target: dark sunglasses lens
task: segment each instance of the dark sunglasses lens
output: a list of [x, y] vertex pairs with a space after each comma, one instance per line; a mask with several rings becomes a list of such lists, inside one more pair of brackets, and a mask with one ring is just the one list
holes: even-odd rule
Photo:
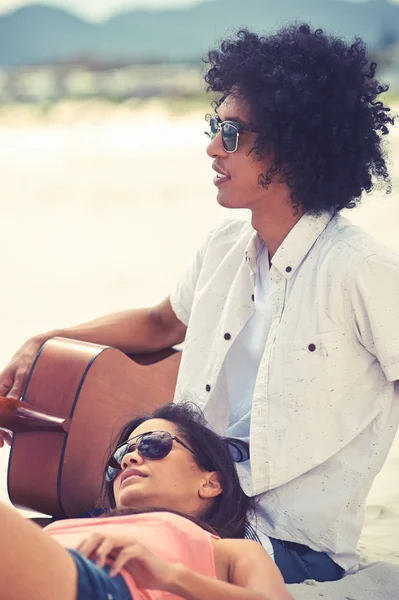
[[212, 139], [216, 136], [220, 129], [218, 120], [214, 117], [211, 117], [209, 121], [210, 131], [210, 138]]
[[224, 149], [229, 152], [234, 152], [237, 148], [237, 138], [238, 132], [235, 126], [227, 122], [222, 125], [222, 140]]
[[124, 456], [128, 453], [130, 447], [127, 442], [116, 449], [107, 466], [106, 473], [106, 481], [110, 482], [114, 480], [121, 468], [121, 464]]
[[[170, 433], [166, 432], [152, 432], [154, 433], [145, 434], [136, 441], [136, 447], [141, 456], [148, 459], [159, 460], [167, 456], [171, 451], [173, 444], [173, 439]], [[131, 444], [126, 443], [117, 448], [110, 460], [107, 466], [105, 476], [107, 482], [112, 482], [120, 471], [123, 458], [129, 451], [130, 453]]]
[[154, 433], [142, 435], [137, 444], [137, 448], [139, 452], [143, 457], [154, 460], [158, 460], [167, 456], [172, 449], [173, 441], [171, 434], [167, 432], [152, 432]]

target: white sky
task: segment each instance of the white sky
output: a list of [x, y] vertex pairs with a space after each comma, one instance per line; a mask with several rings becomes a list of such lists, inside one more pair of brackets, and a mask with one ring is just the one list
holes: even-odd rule
[[[188, 7], [199, 3], [205, 0], [84, 0], [38, 0], [34, 3], [57, 5], [94, 20], [100, 20], [123, 9], [136, 7], [151, 8]], [[26, 4], [33, 4], [28, 0], [0, 0], [0, 13], [9, 11]], [[390, 0], [391, 2], [399, 4], [399, 0]], [[367, 0], [350, 0], [358, 2]]]

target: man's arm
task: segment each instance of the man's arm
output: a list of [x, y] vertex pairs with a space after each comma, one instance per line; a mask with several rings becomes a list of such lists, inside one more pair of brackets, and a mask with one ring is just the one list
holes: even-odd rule
[[185, 339], [186, 326], [175, 316], [168, 296], [164, 301], [154, 307], [129, 310], [111, 314], [83, 324], [66, 329], [53, 331], [38, 337], [42, 344], [51, 337], [58, 336], [114, 347], [127, 354], [152, 352], [181, 343]]
[[[168, 297], [156, 307], [129, 310], [112, 314], [71, 328], [54, 330], [31, 338], [20, 348], [0, 375], [0, 395], [6, 395], [12, 398], [19, 399], [23, 390], [24, 383], [39, 349], [51, 337], [57, 336], [114, 347], [126, 353], [149, 353], [181, 343], [185, 339], [186, 326], [178, 319], [173, 311]], [[2, 443], [0, 439], [0, 448]]]

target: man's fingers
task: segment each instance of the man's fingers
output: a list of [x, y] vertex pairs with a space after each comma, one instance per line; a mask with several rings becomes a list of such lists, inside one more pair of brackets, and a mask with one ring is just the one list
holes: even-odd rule
[[0, 383], [0, 396], [6, 396], [9, 391], [13, 386], [14, 381], [12, 378], [8, 377], [6, 378], [1, 380]]
[[11, 446], [12, 440], [12, 434], [9, 433], [9, 432], [2, 430], [0, 430], [0, 448], [2, 448], [3, 447], [5, 442], [10, 446]]
[[10, 446], [11, 446], [12, 442], [12, 434], [8, 432], [3, 432], [3, 437], [5, 442]]
[[21, 398], [24, 384], [24, 375], [22, 374], [16, 374], [15, 379], [11, 388], [7, 394], [7, 397], [13, 399], [19, 400]]

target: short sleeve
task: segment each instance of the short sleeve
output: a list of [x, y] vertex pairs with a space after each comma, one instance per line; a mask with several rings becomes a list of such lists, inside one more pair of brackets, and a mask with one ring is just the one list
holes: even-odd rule
[[377, 358], [385, 375], [389, 381], [399, 380], [399, 257], [387, 250], [386, 252], [372, 255], [363, 259], [353, 276], [352, 300], [353, 316], [356, 333], [363, 346]]
[[197, 285], [204, 259], [211, 238], [215, 230], [212, 230], [208, 235], [203, 243], [197, 251], [195, 257], [183, 273], [176, 287], [170, 296], [170, 303], [175, 314], [182, 323], [187, 326], [189, 321]]

